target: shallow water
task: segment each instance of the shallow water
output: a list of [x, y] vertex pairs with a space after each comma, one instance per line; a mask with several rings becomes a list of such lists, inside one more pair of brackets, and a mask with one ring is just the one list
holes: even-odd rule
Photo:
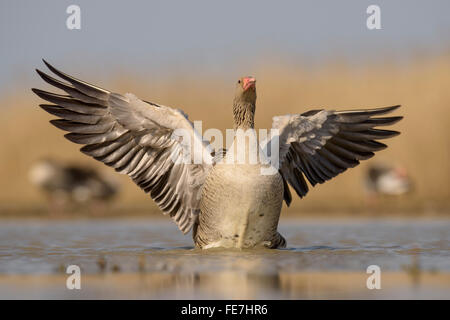
[[[450, 220], [355, 220], [282, 220], [279, 229], [288, 242], [288, 248], [281, 250], [231, 250], [215, 249], [203, 251], [194, 248], [190, 235], [183, 236], [169, 220], [140, 219], [39, 221], [21, 220], [0, 221], [0, 274], [5, 280], [5, 275], [38, 276], [46, 280], [42, 285], [53, 283], [46, 275], [65, 277], [65, 268], [69, 265], [79, 265], [84, 275], [89, 275], [94, 285], [96, 276], [113, 274], [115, 283], [121, 287], [118, 274], [158, 276], [158, 281], [151, 277], [150, 283], [163, 282], [157, 295], [151, 284], [146, 294], [137, 297], [201, 297], [205, 298], [203, 291], [195, 291], [195, 279], [208, 279], [208, 287], [216, 288], [205, 297], [236, 297], [233, 290], [225, 290], [221, 283], [236, 283], [233, 288], [245, 287], [251, 294], [242, 296], [252, 298], [311, 297], [311, 289], [298, 288], [298, 276], [318, 274], [355, 274], [346, 283], [361, 277], [358, 289], [365, 289], [366, 269], [369, 265], [378, 265], [383, 273], [405, 275], [412, 281], [409, 285], [414, 286], [416, 274], [448, 274], [450, 270]], [[437, 291], [433, 288], [434, 296], [450, 298], [450, 281], [445, 277], [437, 282], [444, 282], [444, 286]], [[59, 297], [57, 291], [52, 291], [48, 288], [40, 291], [38, 286], [36, 294], [29, 297]], [[0, 290], [0, 296], [11, 297], [11, 289], [17, 289], [18, 284], [13, 281]], [[333, 292], [328, 283], [319, 297], [335, 297], [326, 292]], [[81, 297], [106, 297], [93, 289], [90, 295]], [[394, 289], [402, 288], [403, 296], [409, 291], [398, 284]], [[423, 288], [419, 297], [428, 297]], [[130, 289], [131, 297], [136, 297], [136, 292]], [[280, 281], [285, 283], [284, 289], [280, 289]], [[20, 290], [13, 297], [20, 297]], [[132, 280], [121, 280], [127, 283]]]
[[11, 221], [2, 221], [0, 225], [0, 273], [54, 273], [61, 265], [78, 264], [84, 272], [93, 273], [101, 271], [98, 265], [99, 259], [103, 259], [109, 265], [115, 265], [125, 272], [136, 272], [145, 265], [145, 270], [150, 271], [174, 270], [183, 271], [217, 271], [232, 268], [246, 268], [246, 264], [260, 262], [263, 268], [274, 268], [285, 271], [316, 270], [345, 270], [358, 271], [372, 264], [379, 265], [382, 270], [400, 270], [412, 262], [418, 263], [422, 269], [429, 270], [450, 271], [450, 221], [342, 221], [319, 221], [290, 220], [281, 222], [279, 230], [287, 238], [288, 246], [284, 250], [227, 250], [215, 249], [203, 251], [194, 249], [191, 236], [181, 234], [169, 220], [139, 220]]

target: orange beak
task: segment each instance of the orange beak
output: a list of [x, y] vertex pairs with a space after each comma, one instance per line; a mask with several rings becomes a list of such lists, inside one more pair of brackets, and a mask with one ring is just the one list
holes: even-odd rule
[[243, 80], [243, 87], [244, 91], [245, 91], [250, 88], [255, 88], [256, 80], [255, 78], [251, 77], [244, 77]]

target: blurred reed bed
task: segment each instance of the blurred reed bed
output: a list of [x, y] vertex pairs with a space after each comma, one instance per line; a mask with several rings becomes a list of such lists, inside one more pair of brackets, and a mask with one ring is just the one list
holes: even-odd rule
[[[393, 128], [402, 132], [400, 136], [387, 141], [389, 148], [380, 152], [372, 159], [326, 183], [312, 188], [307, 196], [302, 200], [296, 198], [287, 212], [291, 214], [306, 212], [339, 213], [384, 213], [415, 214], [448, 213], [450, 205], [450, 142], [450, 54], [430, 59], [420, 58], [407, 63], [385, 62], [368, 66], [355, 66], [340, 62], [331, 62], [318, 68], [276, 63], [264, 63], [251, 70], [258, 80], [257, 85], [258, 95], [256, 121], [258, 128], [270, 128], [272, 116], [289, 113], [299, 113], [315, 108], [340, 109], [352, 109], [402, 104], [402, 108], [395, 113], [406, 117]], [[117, 177], [123, 183], [122, 190], [111, 211], [120, 214], [158, 211], [152, 200], [140, 190], [125, 176], [119, 176], [110, 169], [80, 153], [77, 146], [63, 138], [62, 132], [47, 122], [53, 118], [38, 107], [41, 102], [28, 88], [18, 88], [16, 94], [1, 98], [0, 134], [3, 142], [0, 151], [0, 212], [38, 211], [45, 207], [45, 200], [36, 188], [29, 184], [27, 175], [30, 165], [39, 158], [49, 157], [98, 168]], [[234, 81], [241, 75], [197, 74], [179, 73], [173, 70], [162, 78], [140, 78], [132, 74], [120, 73], [115, 77], [102, 80], [99, 75], [73, 70], [68, 65], [59, 67], [67, 72], [116, 92], [132, 92], [144, 99], [183, 109], [192, 120], [203, 120], [203, 130], [214, 127], [224, 130], [232, 127], [231, 105], [234, 89]], [[375, 211], [368, 210], [362, 182], [363, 174], [369, 162], [385, 162], [404, 166], [410, 172], [415, 187], [411, 194], [402, 197], [382, 199]], [[49, 88], [41, 83], [40, 88]]]

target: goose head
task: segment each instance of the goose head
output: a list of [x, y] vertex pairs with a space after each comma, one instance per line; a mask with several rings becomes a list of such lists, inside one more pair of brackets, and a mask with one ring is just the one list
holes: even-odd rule
[[254, 128], [254, 119], [256, 100], [256, 78], [249, 76], [239, 78], [236, 84], [235, 95], [233, 105], [233, 111], [235, 126], [235, 128], [245, 129]]

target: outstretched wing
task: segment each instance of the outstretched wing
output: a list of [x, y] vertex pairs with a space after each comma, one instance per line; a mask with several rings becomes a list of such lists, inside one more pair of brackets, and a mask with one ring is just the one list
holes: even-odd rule
[[[312, 186], [329, 180], [351, 167], [356, 167], [363, 160], [373, 157], [375, 152], [388, 147], [377, 140], [389, 138], [398, 135], [398, 131], [375, 129], [375, 127], [391, 125], [402, 119], [402, 117], [374, 117], [391, 112], [401, 106], [393, 106], [384, 108], [349, 111], [336, 111], [314, 110], [301, 114], [287, 115], [274, 117], [272, 127], [279, 130], [279, 170], [283, 177], [295, 190], [300, 197], [306, 196], [308, 189], [305, 178], [309, 181]], [[284, 198], [289, 205], [289, 196]]]
[[[183, 233], [188, 233], [197, 218], [202, 185], [213, 162], [209, 147], [194, 129], [192, 124], [182, 112], [165, 106], [143, 101], [132, 94], [117, 94], [81, 81], [59, 71], [44, 61], [48, 68], [55, 74], [67, 82], [58, 80], [40, 71], [36, 70], [44, 81], [66, 92], [68, 95], [56, 94], [37, 89], [32, 89], [39, 97], [52, 103], [39, 105], [46, 111], [61, 118], [49, 121], [57, 127], [68, 132], [65, 137], [72, 142], [84, 145], [80, 150], [84, 153], [114, 168], [120, 173], [129, 175], [135, 183], [151, 196], [163, 212], [170, 215]], [[180, 138], [173, 134], [178, 129], [184, 130], [193, 143], [202, 147], [193, 148], [193, 152], [187, 152]], [[196, 157], [196, 161], [186, 162], [186, 153], [191, 160]]]

